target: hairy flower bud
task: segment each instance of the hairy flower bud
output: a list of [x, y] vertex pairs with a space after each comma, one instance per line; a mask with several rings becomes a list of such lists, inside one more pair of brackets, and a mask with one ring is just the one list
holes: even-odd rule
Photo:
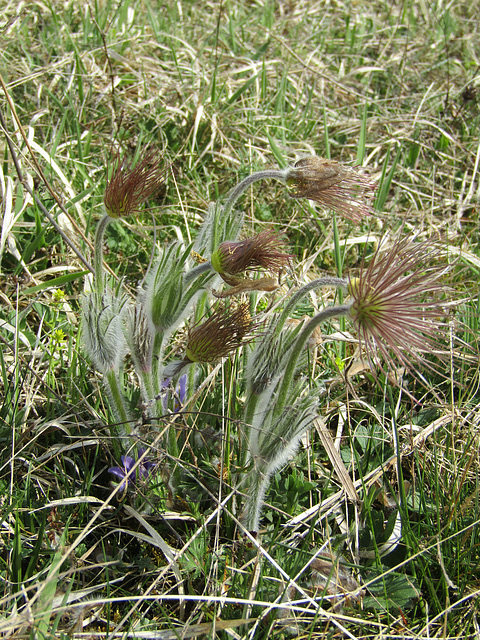
[[122, 326], [125, 304], [125, 299], [119, 299], [112, 294], [107, 292], [100, 297], [94, 292], [86, 295], [83, 301], [82, 316], [82, 331], [83, 345], [96, 369], [104, 373], [111, 371], [119, 371], [126, 351], [126, 344]]
[[134, 167], [123, 159], [117, 158], [116, 165], [111, 178], [108, 182], [104, 195], [104, 203], [107, 214], [112, 218], [126, 217], [138, 211], [141, 205], [164, 185], [167, 169], [163, 167], [155, 151], [151, 151], [144, 156]]
[[152, 356], [154, 336], [143, 307], [141, 303], [137, 303], [135, 307], [130, 307], [126, 319], [126, 334], [132, 357], [134, 363], [137, 371], [147, 373], [151, 371], [152, 365]]
[[212, 267], [220, 274], [236, 275], [245, 271], [263, 269], [273, 271], [279, 271], [286, 265], [290, 258], [288, 254], [280, 252], [278, 248], [284, 245], [282, 235], [272, 230], [266, 230], [250, 238], [236, 242], [228, 241], [222, 242], [212, 254], [211, 259]]
[[358, 221], [366, 215], [373, 213], [371, 202], [377, 185], [375, 180], [359, 172], [357, 168], [352, 168], [328, 159], [313, 156], [298, 160], [294, 166], [287, 170], [286, 177], [287, 184], [290, 188], [290, 195], [294, 198], [306, 198], [314, 201], [329, 209], [333, 210], [344, 217], [353, 221]]
[[191, 328], [188, 334], [186, 350], [186, 358], [191, 362], [213, 363], [228, 355], [239, 347], [252, 327], [252, 321], [247, 304], [241, 304], [233, 311], [220, 307], [206, 321]]

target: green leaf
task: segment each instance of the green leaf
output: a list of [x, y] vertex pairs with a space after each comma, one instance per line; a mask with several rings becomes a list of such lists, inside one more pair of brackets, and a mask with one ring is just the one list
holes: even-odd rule
[[274, 139], [267, 130], [266, 134], [269, 142], [269, 144], [272, 152], [279, 166], [282, 168], [286, 167], [288, 163], [286, 162], [282, 153], [280, 149], [277, 145]]
[[[406, 610], [414, 601], [420, 597], [420, 592], [412, 579], [403, 574], [393, 572], [386, 575], [381, 575], [371, 583], [368, 584], [368, 590], [371, 595], [364, 598], [363, 605], [366, 608], [374, 609], [378, 611]], [[373, 576], [366, 576], [371, 580]]]
[[39, 638], [47, 638], [53, 600], [56, 592], [59, 573], [63, 560], [63, 555], [66, 532], [66, 528], [60, 539], [57, 550], [55, 554], [47, 576], [44, 583], [41, 588], [41, 592], [39, 597], [36, 611], [40, 614], [36, 621]]
[[68, 283], [84, 276], [90, 272], [87, 270], [83, 270], [57, 277], [47, 281], [39, 285], [23, 290], [22, 293], [26, 295], [53, 288], [58, 288], [63, 286]]

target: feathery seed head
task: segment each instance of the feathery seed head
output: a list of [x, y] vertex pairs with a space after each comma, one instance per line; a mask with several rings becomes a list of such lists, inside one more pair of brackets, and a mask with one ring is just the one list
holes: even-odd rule
[[290, 195], [294, 198], [306, 198], [312, 200], [352, 221], [359, 221], [366, 215], [373, 213], [372, 202], [375, 190], [377, 186], [376, 181], [364, 174], [360, 173], [358, 169], [346, 166], [332, 160], [313, 156], [298, 160], [293, 167], [287, 170], [286, 181], [290, 189]]
[[439, 318], [445, 311], [439, 298], [446, 288], [439, 280], [445, 271], [445, 266], [426, 266], [429, 260], [437, 257], [437, 250], [431, 241], [416, 243], [409, 239], [396, 241], [388, 253], [381, 254], [379, 246], [373, 259], [359, 276], [350, 280], [348, 290], [353, 299], [349, 313], [358, 330], [360, 342], [366, 350], [370, 364], [374, 361], [378, 352], [390, 363], [393, 355], [409, 370], [414, 370], [414, 361], [426, 364], [425, 355], [437, 351], [446, 327]]

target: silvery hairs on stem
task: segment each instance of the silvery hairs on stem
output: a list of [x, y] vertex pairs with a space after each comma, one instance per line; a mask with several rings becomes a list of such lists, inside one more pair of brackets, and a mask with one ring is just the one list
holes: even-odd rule
[[[413, 239], [402, 239], [400, 235], [386, 252], [381, 243], [369, 264], [364, 266], [356, 278], [338, 279], [334, 284], [347, 290], [351, 297], [346, 304], [324, 309], [297, 331], [291, 333], [284, 345], [276, 348], [275, 339], [280, 339], [285, 313], [269, 326], [269, 331], [251, 356], [248, 370], [250, 395], [247, 399], [245, 421], [251, 425], [250, 452], [253, 462], [245, 519], [246, 526], [251, 530], [257, 530], [263, 500], [271, 475], [292, 456], [300, 439], [314, 417], [314, 408], [308, 395], [304, 409], [296, 406], [294, 377], [297, 371], [299, 359], [310, 335], [320, 323], [331, 318], [345, 316], [352, 321], [358, 332], [362, 346], [373, 372], [380, 356], [391, 367], [398, 360], [415, 376], [419, 364], [438, 371], [425, 357], [437, 353], [439, 346], [447, 339], [449, 327], [442, 321], [451, 303], [442, 302], [446, 288], [442, 281], [446, 269], [445, 265], [433, 263], [438, 256], [438, 249], [433, 241], [417, 242]], [[296, 301], [314, 286], [326, 286], [326, 282], [321, 279], [302, 288], [292, 296]], [[263, 365], [264, 357], [269, 357], [268, 365]]]

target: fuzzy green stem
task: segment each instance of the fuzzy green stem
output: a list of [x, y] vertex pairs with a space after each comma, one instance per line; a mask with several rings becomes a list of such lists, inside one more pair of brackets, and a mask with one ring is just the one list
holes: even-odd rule
[[151, 405], [155, 396], [153, 378], [152, 371], [141, 371], [137, 369], [137, 374], [140, 378], [142, 393], [142, 401], [146, 407], [152, 406]]
[[324, 322], [335, 317], [343, 317], [349, 314], [350, 305], [340, 305], [342, 306], [332, 307], [325, 309], [311, 319], [301, 331], [296, 340], [290, 352], [283, 377], [278, 394], [274, 416], [277, 418], [283, 410], [285, 405], [289, 389], [290, 389], [298, 360], [302, 351], [305, 347], [310, 336], [315, 329]]
[[325, 276], [326, 277], [319, 278], [303, 286], [291, 296], [286, 304], [277, 324], [275, 328], [275, 333], [279, 334], [293, 309], [300, 300], [311, 291], [325, 287], [332, 286], [341, 289], [346, 289], [348, 286], [348, 280], [344, 278]]
[[212, 264], [208, 261], [198, 265], [185, 274], [184, 279], [184, 284], [186, 287], [195, 279], [204, 273], [212, 269]]
[[258, 181], [265, 179], [274, 179], [285, 183], [287, 175], [287, 170], [264, 170], [252, 174], [248, 176], [237, 185], [230, 190], [226, 197], [223, 209], [224, 209], [224, 214], [229, 213], [239, 198], [246, 190], [249, 186]]
[[95, 281], [94, 285], [96, 291], [100, 297], [105, 293], [105, 275], [103, 265], [103, 242], [106, 229], [111, 220], [110, 216], [106, 212], [97, 225], [94, 242], [94, 267]]
[[154, 337], [152, 353], [152, 377], [154, 393], [156, 395], [160, 394], [161, 391], [163, 367], [163, 354], [164, 332], [156, 331]]
[[[324, 287], [333, 286], [339, 288], [346, 288], [348, 285], [348, 280], [341, 278], [327, 276], [312, 281], [298, 290], [290, 297], [276, 323], [272, 340], [279, 336], [285, 323], [290, 316], [291, 312], [299, 301], [312, 290]], [[245, 424], [249, 426], [252, 422], [259, 396], [251, 391], [247, 400], [245, 410]]]
[[112, 369], [105, 372], [105, 379], [114, 411], [119, 421], [119, 425], [120, 435], [123, 437], [130, 435], [131, 431], [130, 422], [131, 418], [129, 415], [123, 399], [118, 373]]
[[252, 532], [258, 532], [261, 510], [269, 483], [270, 478], [270, 474], [263, 472], [255, 465], [248, 478], [249, 481], [248, 494], [245, 510], [244, 524], [247, 531]]

